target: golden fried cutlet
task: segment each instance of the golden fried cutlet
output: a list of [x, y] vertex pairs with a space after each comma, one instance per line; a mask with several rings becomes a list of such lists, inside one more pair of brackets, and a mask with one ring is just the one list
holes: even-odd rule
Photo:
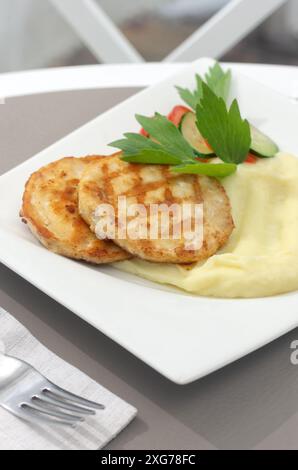
[[[113, 239], [119, 246], [136, 256], [153, 262], [186, 263], [193, 263], [207, 258], [214, 254], [228, 239], [234, 227], [229, 199], [222, 185], [215, 179], [204, 176], [190, 175], [174, 175], [168, 166], [154, 165], [146, 165], [126, 163], [119, 158], [119, 153], [108, 157], [94, 161], [86, 168], [79, 185], [79, 210], [81, 215], [94, 232], [98, 220], [95, 215], [96, 208], [103, 203], [108, 203], [114, 206], [116, 229]], [[191, 247], [183, 235], [177, 240], [172, 236], [165, 240], [159, 231], [158, 238], [136, 239], [126, 231], [126, 238], [120, 235], [123, 224], [118, 209], [118, 196], [125, 196], [129, 208], [134, 204], [142, 204], [149, 211], [150, 204], [165, 204], [168, 208], [173, 204], [181, 205], [187, 203], [191, 205], [203, 204], [203, 242], [201, 246]], [[133, 226], [135, 219], [134, 215], [127, 218], [129, 226]], [[175, 222], [174, 217], [170, 215], [170, 234]], [[148, 217], [147, 222], [147, 228], [149, 234], [152, 220]], [[162, 226], [161, 216], [159, 216], [159, 222]]]
[[23, 198], [23, 203], [20, 215], [32, 232], [46, 248], [56, 253], [72, 258], [97, 264], [108, 263], [126, 259], [131, 256], [112, 242], [99, 240], [80, 216], [78, 210], [78, 197], [77, 190], [80, 179], [85, 169], [95, 161], [99, 161], [102, 157], [93, 157], [79, 158], [67, 157], [52, 163], [42, 168], [33, 174], [27, 182]]

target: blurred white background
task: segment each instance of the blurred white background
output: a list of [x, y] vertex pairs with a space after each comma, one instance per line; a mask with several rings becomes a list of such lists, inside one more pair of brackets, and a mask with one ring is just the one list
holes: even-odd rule
[[[95, 59], [82, 43], [76, 34], [55, 9], [49, 0], [0, 0], [0, 72], [4, 72], [44, 67], [96, 63]], [[176, 47], [220, 8], [228, 2], [227, 0], [97, 0], [145, 59], [159, 61]], [[282, 8], [253, 33], [226, 55], [225, 59], [237, 61], [289, 64], [298, 64], [297, 34], [298, 30], [298, 0], [289, 0], [288, 4]]]

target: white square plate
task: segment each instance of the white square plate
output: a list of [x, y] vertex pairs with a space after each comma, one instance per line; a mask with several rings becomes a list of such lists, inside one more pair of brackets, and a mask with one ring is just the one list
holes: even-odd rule
[[[0, 178], [0, 261], [47, 294], [114, 340], [165, 376], [178, 384], [189, 383], [237, 359], [287, 332], [298, 325], [298, 292], [269, 298], [228, 300], [201, 298], [166, 288], [120, 272], [110, 267], [94, 267], [67, 259], [49, 252], [37, 243], [18, 217], [24, 184], [30, 174], [41, 166], [66, 155], [83, 156], [87, 154], [111, 153], [112, 149], [105, 145], [118, 138], [126, 131], [136, 131], [138, 126], [134, 118], [135, 113], [152, 115], [155, 110], [165, 114], [179, 101], [173, 85], [194, 86], [194, 74], [206, 72], [212, 61], [208, 59], [202, 59], [184, 68], [182, 72], [138, 94], [92, 121]], [[298, 120], [298, 110], [295, 105], [280, 95], [234, 71], [233, 76], [233, 93], [239, 100], [242, 113], [259, 127], [273, 136], [284, 150], [298, 154], [297, 124]]]

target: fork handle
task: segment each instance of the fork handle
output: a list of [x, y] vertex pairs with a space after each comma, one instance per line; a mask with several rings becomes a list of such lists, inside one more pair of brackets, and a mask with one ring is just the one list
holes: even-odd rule
[[6, 386], [17, 378], [21, 373], [27, 369], [27, 366], [19, 360], [13, 357], [0, 353], [0, 389], [2, 384]]

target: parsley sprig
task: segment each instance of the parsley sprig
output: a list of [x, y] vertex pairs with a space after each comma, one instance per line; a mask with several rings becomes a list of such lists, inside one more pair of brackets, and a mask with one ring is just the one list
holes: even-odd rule
[[141, 135], [133, 133], [128, 133], [124, 134], [125, 139], [118, 140], [109, 145], [121, 149], [123, 152], [122, 160], [129, 162], [159, 164], [166, 164], [177, 165], [183, 163], [193, 162], [194, 158], [194, 154], [191, 147], [174, 124], [157, 112], [153, 117], [149, 118], [141, 115], [136, 115], [136, 119], [139, 123], [150, 135], [150, 139]]
[[203, 174], [208, 176], [221, 177], [228, 176], [236, 171], [236, 165], [229, 163], [217, 164], [199, 163], [197, 160], [197, 155], [192, 148], [184, 138], [178, 128], [164, 116], [158, 113], [151, 117], [147, 117], [136, 114], [136, 118], [139, 123], [150, 135], [150, 139], [135, 133], [128, 133], [124, 134], [125, 138], [111, 143], [110, 146], [120, 149], [123, 153], [121, 158], [125, 161], [131, 163], [156, 164], [162, 164], [173, 165], [172, 170], [178, 173]]
[[192, 92], [190, 89], [177, 86], [176, 88], [179, 94], [183, 101], [187, 104], [195, 111], [197, 107], [203, 97], [203, 83], [205, 82], [209, 87], [217, 96], [221, 98], [226, 102], [228, 98], [230, 90], [231, 80], [231, 71], [229, 70], [225, 72], [217, 61], [214, 66], [210, 67], [208, 71], [202, 79], [197, 73], [196, 78], [196, 87]]
[[176, 86], [176, 88], [182, 100], [189, 106], [194, 110], [195, 110], [197, 105], [200, 101], [203, 95], [202, 86], [203, 81], [201, 77], [197, 74], [195, 75], [196, 83], [196, 87], [193, 91], [187, 88], [183, 88], [178, 86]]
[[199, 155], [190, 145], [177, 127], [164, 116], [158, 113], [151, 117], [136, 115], [137, 122], [149, 133], [150, 138], [134, 133], [124, 133], [124, 138], [111, 143], [110, 146], [120, 149], [123, 153], [121, 157], [124, 161], [133, 163], [171, 165], [174, 173], [199, 174], [217, 177], [225, 177], [235, 172], [238, 164], [244, 161], [249, 151], [251, 140], [250, 126], [247, 120], [242, 119], [238, 103], [235, 99], [229, 109], [226, 103], [229, 90], [231, 75], [230, 71], [226, 72], [216, 63], [205, 76], [205, 82], [197, 75], [197, 88], [193, 93], [186, 89], [179, 88], [180, 96], [183, 96], [186, 102], [196, 110], [196, 124], [200, 132], [223, 163], [202, 163], [197, 160], [198, 156], [204, 158], [204, 155]]
[[203, 91], [203, 96], [196, 109], [197, 125], [198, 129], [211, 146], [217, 156], [225, 162], [238, 164], [243, 162], [248, 155], [251, 143], [251, 135], [250, 126], [247, 120], [243, 120], [241, 116], [237, 100], [233, 101], [229, 110], [223, 99], [219, 97], [211, 90], [209, 86], [203, 83], [202, 87]]

